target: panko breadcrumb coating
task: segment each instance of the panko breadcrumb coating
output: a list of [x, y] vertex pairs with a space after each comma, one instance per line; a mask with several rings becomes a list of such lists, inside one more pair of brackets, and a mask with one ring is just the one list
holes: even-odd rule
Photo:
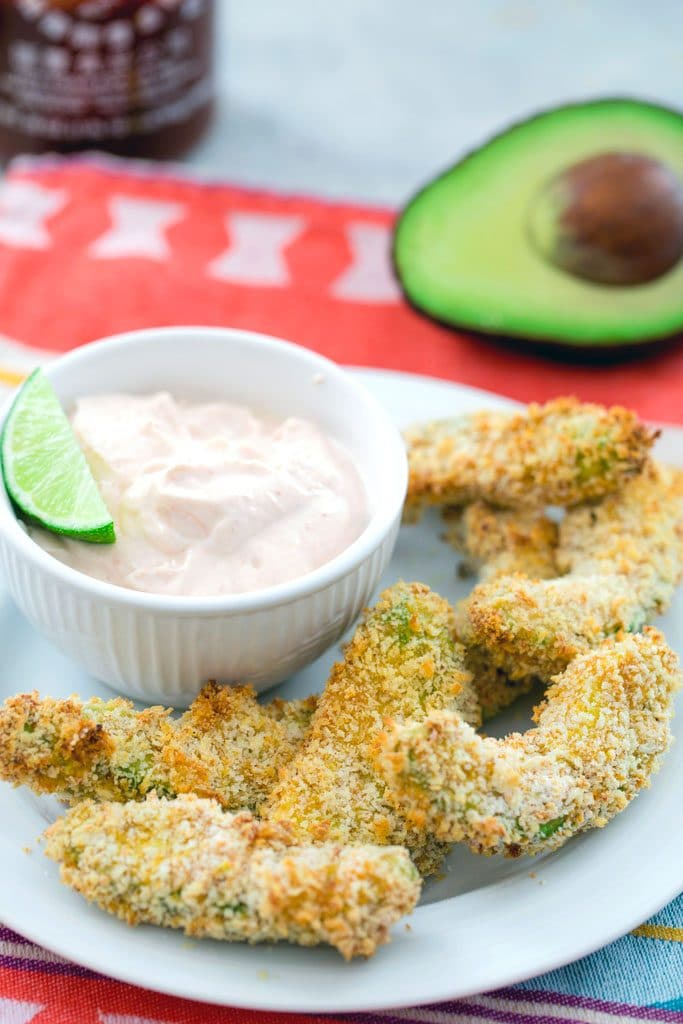
[[420, 878], [406, 851], [398, 847], [297, 846], [287, 826], [258, 821], [250, 813], [228, 814], [215, 801], [185, 796], [169, 802], [152, 795], [143, 803], [80, 803], [46, 831], [46, 854], [61, 864], [61, 880], [88, 899], [132, 925], [144, 922], [184, 930], [189, 936], [255, 943], [284, 940], [306, 946], [328, 943], [346, 958], [372, 955], [378, 946], [388, 941], [391, 925], [414, 908], [420, 892]]
[[557, 576], [556, 552], [558, 543], [558, 525], [542, 511], [525, 509], [510, 510], [498, 509], [481, 500], [463, 507], [450, 507], [444, 510], [443, 517], [447, 527], [444, 537], [458, 553], [464, 557], [463, 569], [466, 574], [477, 574], [482, 581], [504, 575], [520, 572], [532, 578], [545, 579]]
[[225, 809], [256, 809], [271, 791], [284, 767], [292, 758], [302, 739], [315, 707], [315, 700], [280, 702], [273, 708], [259, 705], [251, 688], [207, 684], [179, 721], [164, 752], [164, 761], [169, 767], [169, 782], [173, 793], [191, 793], [217, 799]]
[[406, 518], [415, 520], [422, 505], [465, 505], [481, 499], [497, 506], [541, 508], [546, 505], [569, 506], [611, 493], [640, 471], [656, 436], [628, 409], [581, 403], [575, 398], [559, 398], [542, 406], [533, 404], [521, 413], [484, 411], [452, 419], [417, 425], [406, 432], [410, 472]]
[[[524, 509], [510, 510], [499, 509], [481, 501], [461, 508], [446, 508], [443, 515], [448, 528], [444, 538], [465, 558], [465, 571], [478, 573], [481, 580], [492, 580], [500, 576], [518, 572], [534, 579], [554, 578], [558, 572], [556, 557], [558, 541], [558, 524], [541, 511]], [[530, 691], [539, 681], [531, 672], [516, 679], [494, 663], [485, 648], [470, 644], [466, 649], [466, 668], [471, 671], [481, 706], [483, 720], [489, 719], [514, 702], [519, 696]]]
[[386, 800], [385, 785], [371, 763], [370, 744], [382, 729], [386, 718], [422, 718], [431, 711], [450, 707], [460, 712], [466, 720], [478, 725], [479, 709], [469, 675], [463, 668], [464, 649], [452, 641], [450, 630], [452, 608], [424, 585], [399, 583], [383, 593], [345, 649], [344, 660], [334, 666], [303, 744], [261, 810], [264, 818], [289, 821], [299, 841], [394, 844], [406, 845], [423, 873], [437, 869], [445, 850], [425, 837], [424, 830], [411, 826]]
[[285, 700], [280, 698], [275, 698], [265, 705], [261, 705], [262, 711], [274, 720], [282, 725], [290, 742], [297, 745], [302, 741], [309, 727], [314, 712], [317, 706], [318, 698], [316, 693], [306, 698], [300, 699]]
[[485, 648], [493, 664], [515, 678], [535, 674], [546, 680], [560, 671], [578, 654], [589, 649], [620, 630], [634, 632], [667, 608], [683, 572], [683, 493], [681, 472], [650, 462], [641, 475], [630, 481], [620, 493], [606, 497], [602, 502], [571, 509], [561, 524], [557, 556], [558, 568], [568, 574], [552, 580], [533, 580], [521, 575], [503, 576], [478, 585], [457, 609], [456, 630], [463, 643]]
[[389, 784], [394, 799], [416, 827], [430, 830], [440, 841], [464, 841], [478, 853], [535, 854], [557, 848], [575, 833], [604, 825], [630, 802], [640, 789], [647, 786], [671, 740], [669, 724], [673, 711], [673, 696], [681, 681], [678, 661], [660, 633], [649, 626], [641, 635], [622, 635], [579, 657], [555, 680], [535, 713], [536, 729], [502, 739], [480, 737], [459, 715], [447, 712], [432, 713], [423, 721], [393, 725], [378, 740], [377, 764]]
[[54, 793], [70, 804], [86, 798], [101, 800], [140, 800], [150, 791], [166, 797], [191, 792], [216, 799], [227, 809], [255, 808], [262, 803], [300, 743], [316, 702], [312, 699], [260, 706], [250, 688], [207, 684], [185, 714], [178, 721], [170, 718], [170, 710], [155, 706], [138, 712], [130, 701], [117, 698], [106, 701], [95, 698], [82, 703], [75, 697], [64, 700], [40, 699], [36, 692], [10, 697], [0, 709], [0, 778], [17, 785], [24, 784], [39, 793]]
[[512, 704], [520, 697], [534, 689], [540, 683], [537, 676], [529, 674], [513, 679], [507, 672], [493, 664], [488, 652], [483, 648], [474, 646], [465, 649], [465, 667], [472, 675], [473, 683], [481, 709], [482, 721], [486, 722]]

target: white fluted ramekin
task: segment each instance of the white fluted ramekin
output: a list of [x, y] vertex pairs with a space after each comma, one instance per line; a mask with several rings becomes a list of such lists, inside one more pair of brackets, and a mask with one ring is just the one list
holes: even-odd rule
[[51, 362], [45, 370], [66, 410], [78, 396], [109, 392], [147, 393], [161, 389], [192, 400], [224, 398], [284, 417], [293, 414], [311, 419], [352, 453], [368, 493], [370, 518], [361, 536], [333, 560], [301, 578], [256, 592], [218, 597], [180, 597], [142, 593], [102, 582], [62, 564], [33, 541], [17, 519], [4, 489], [0, 487], [0, 562], [13, 599], [35, 628], [88, 672], [123, 693], [141, 700], [183, 706], [192, 700], [205, 680], [246, 681], [263, 691], [310, 662], [339, 639], [365, 606], [390, 558], [396, 540], [407, 481], [406, 457], [400, 434], [384, 410], [357, 380], [333, 363], [305, 349], [280, 340], [240, 330], [180, 327], [137, 331], [87, 345]]

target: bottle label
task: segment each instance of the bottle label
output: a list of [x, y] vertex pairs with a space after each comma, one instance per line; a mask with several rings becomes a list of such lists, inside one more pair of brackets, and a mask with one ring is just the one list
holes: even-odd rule
[[17, 0], [10, 4], [0, 2], [0, 126], [25, 134], [56, 143], [93, 143], [154, 133], [169, 126], [184, 123], [211, 101], [211, 9], [208, 0], [159, 0], [147, 2], [124, 0], [82, 0], [78, 3], [58, 6], [48, 0]]

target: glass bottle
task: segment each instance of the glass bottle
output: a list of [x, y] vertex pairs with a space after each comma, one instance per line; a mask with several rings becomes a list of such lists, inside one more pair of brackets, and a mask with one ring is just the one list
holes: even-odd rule
[[213, 97], [212, 67], [214, 0], [0, 0], [0, 158], [4, 159], [18, 152], [65, 151], [87, 148], [149, 158], [175, 158], [197, 141], [210, 122]]

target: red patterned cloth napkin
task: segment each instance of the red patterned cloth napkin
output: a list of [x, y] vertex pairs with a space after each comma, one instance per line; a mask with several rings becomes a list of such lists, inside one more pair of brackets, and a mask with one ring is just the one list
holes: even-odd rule
[[[683, 348], [673, 346], [647, 358], [607, 367], [588, 367], [559, 362], [444, 329], [420, 317], [403, 302], [390, 270], [389, 247], [394, 214], [387, 210], [276, 195], [199, 182], [159, 168], [99, 158], [47, 159], [15, 161], [0, 187], [0, 333], [0, 384], [14, 385], [29, 366], [47, 356], [112, 333], [141, 327], [179, 324], [232, 325], [277, 334], [314, 348], [338, 361], [429, 374], [500, 392], [525, 401], [574, 392], [584, 399], [629, 404], [651, 419], [683, 423]], [[0, 1024], [262, 1024], [324, 1021], [321, 1017], [251, 1012], [218, 1008], [160, 995], [96, 976], [0, 928]], [[636, 1020], [683, 1024], [683, 1007], [667, 993], [638, 995], [617, 990], [604, 1000], [605, 971], [612, 977], [649, 975], [631, 945], [656, 940], [670, 966], [683, 938], [679, 910], [668, 908], [659, 924], [644, 926], [642, 938], [626, 937], [566, 975], [539, 980], [539, 991], [504, 990], [492, 996], [420, 1010], [346, 1017], [346, 1021], [485, 1021], [533, 1024], [539, 1020], [615, 1021]]]
[[528, 402], [571, 392], [584, 399], [629, 404], [651, 419], [683, 423], [683, 346], [674, 344], [651, 356], [608, 366], [575, 365], [442, 328], [417, 314], [404, 303], [391, 273], [389, 251], [393, 211], [258, 192], [199, 182], [154, 166], [97, 158], [19, 160], [13, 164], [0, 190], [0, 333], [42, 349], [62, 351], [108, 334], [140, 327], [177, 324], [232, 325], [280, 335], [311, 347], [338, 361], [429, 374], [496, 391]]

